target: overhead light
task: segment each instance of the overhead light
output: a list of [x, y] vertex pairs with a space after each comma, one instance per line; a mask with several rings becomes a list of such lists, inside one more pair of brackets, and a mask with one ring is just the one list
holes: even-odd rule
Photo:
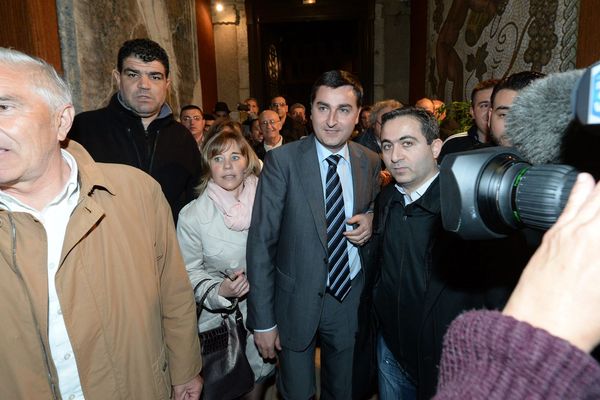
[[303, 4], [316, 4], [316, 0], [303, 0]]
[[235, 3], [231, 4], [226, 2], [217, 1], [215, 4], [214, 12], [212, 14], [212, 21], [213, 25], [239, 25], [240, 21], [240, 14], [237, 8]]

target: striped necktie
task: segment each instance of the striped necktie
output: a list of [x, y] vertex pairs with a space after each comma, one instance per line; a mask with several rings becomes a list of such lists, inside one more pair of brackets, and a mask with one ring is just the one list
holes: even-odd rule
[[328, 263], [329, 293], [340, 302], [344, 299], [349, 292], [351, 287], [350, 272], [346, 239], [343, 234], [345, 230], [345, 216], [344, 203], [341, 183], [337, 171], [337, 165], [341, 158], [341, 155], [331, 155], [326, 160], [329, 165], [326, 180], [326, 190], [325, 211], [326, 211], [328, 251], [329, 256]]

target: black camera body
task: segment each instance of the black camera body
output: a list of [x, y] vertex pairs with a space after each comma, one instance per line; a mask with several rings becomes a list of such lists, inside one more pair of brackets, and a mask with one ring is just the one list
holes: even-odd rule
[[237, 110], [240, 111], [250, 112], [250, 108], [247, 104], [243, 103], [238, 103], [237, 106]]
[[[578, 173], [576, 168], [568, 165], [554, 164], [533, 165], [522, 157], [518, 150], [505, 147], [493, 147], [446, 155], [440, 166], [440, 176], [442, 219], [445, 229], [456, 233], [465, 239], [483, 239], [500, 238], [523, 226], [546, 231], [555, 223], [565, 206]], [[536, 81], [520, 92], [507, 119], [514, 112], [520, 96], [523, 101], [518, 111], [527, 117], [514, 125], [514, 130], [508, 132], [517, 148], [521, 147], [531, 160], [543, 159], [554, 163], [560, 153], [564, 153], [563, 144], [574, 139], [585, 146], [587, 133], [596, 136], [600, 119], [600, 61], [583, 72], [575, 71], [551, 75]], [[568, 129], [575, 120], [585, 129], [573, 136]], [[563, 96], [566, 101], [551, 103], [553, 99]], [[525, 104], [527, 96], [532, 98]]]

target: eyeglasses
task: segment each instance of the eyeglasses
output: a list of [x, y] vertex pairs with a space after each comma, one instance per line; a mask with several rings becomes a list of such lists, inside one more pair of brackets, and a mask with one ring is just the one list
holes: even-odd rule
[[271, 119], [271, 120], [260, 121], [260, 125], [267, 127], [269, 125], [274, 126], [281, 121], [276, 121]]
[[204, 118], [201, 116], [195, 115], [197, 116], [184, 116], [180, 119], [182, 119], [182, 121], [188, 122], [193, 119], [195, 121], [200, 121]]
[[286, 103], [285, 102], [281, 102], [279, 103], [271, 103], [270, 106], [274, 108], [278, 107], [282, 107], [286, 106]]

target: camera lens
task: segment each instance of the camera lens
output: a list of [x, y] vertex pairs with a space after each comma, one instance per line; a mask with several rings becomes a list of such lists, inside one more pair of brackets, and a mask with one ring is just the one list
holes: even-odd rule
[[523, 226], [541, 230], [550, 228], [563, 210], [577, 175], [575, 168], [565, 165], [546, 165], [532, 166], [523, 160], [514, 149], [504, 148], [488, 148], [464, 153], [450, 154], [444, 158], [440, 168], [440, 178], [442, 213], [442, 221], [446, 230], [456, 232], [465, 239], [486, 239], [503, 237], [512, 231]]

